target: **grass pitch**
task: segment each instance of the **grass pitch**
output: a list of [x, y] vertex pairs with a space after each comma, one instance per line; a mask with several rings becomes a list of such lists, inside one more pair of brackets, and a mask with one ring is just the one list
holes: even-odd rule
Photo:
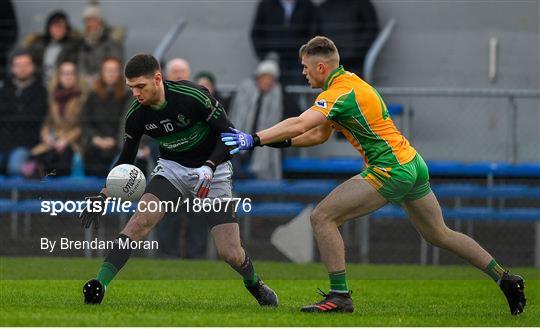
[[286, 263], [255, 262], [256, 270], [279, 295], [281, 305], [277, 308], [261, 308], [244, 288], [237, 276], [226, 264], [220, 262], [198, 261], [131, 259], [119, 275], [108, 288], [103, 304], [95, 306], [83, 305], [81, 285], [97, 273], [101, 261], [76, 258], [0, 258], [0, 325], [5, 326], [538, 326], [540, 322], [540, 269], [512, 269], [525, 277], [528, 303], [524, 314], [516, 317], [510, 315], [504, 296], [490, 279], [472, 267], [450, 266], [431, 267], [413, 266], [381, 266], [349, 265], [347, 271], [357, 310], [352, 314], [303, 314], [298, 311], [301, 306], [320, 300], [315, 291], [317, 287], [327, 290], [328, 284], [323, 266], [319, 264], [298, 265]]

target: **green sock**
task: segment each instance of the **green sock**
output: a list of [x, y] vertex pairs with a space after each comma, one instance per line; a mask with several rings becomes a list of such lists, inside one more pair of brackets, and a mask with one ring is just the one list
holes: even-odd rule
[[342, 293], [348, 293], [349, 291], [348, 285], [346, 277], [346, 272], [347, 271], [343, 270], [341, 271], [333, 272], [329, 272], [330, 288], [330, 290], [335, 292]]
[[505, 270], [493, 259], [484, 270], [484, 272], [492, 278], [495, 282], [499, 283], [502, 277], [505, 272]]
[[236, 266], [231, 264], [230, 266], [242, 276], [244, 284], [246, 287], [250, 287], [255, 285], [259, 280], [259, 278], [256, 273], [254, 269], [254, 267], [250, 258], [246, 251], [244, 261], [240, 266]]
[[101, 267], [96, 279], [102, 284], [107, 287], [109, 284], [118, 272], [118, 271], [114, 265], [108, 262], [104, 262]]
[[254, 286], [259, 280], [259, 279], [256, 273], [253, 270], [252, 276], [248, 278], [244, 278], [244, 280], [243, 281], [245, 286], [248, 287]]

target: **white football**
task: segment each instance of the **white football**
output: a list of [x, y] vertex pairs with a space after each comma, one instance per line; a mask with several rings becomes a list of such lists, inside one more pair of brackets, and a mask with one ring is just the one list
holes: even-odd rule
[[139, 168], [133, 165], [127, 164], [122, 164], [113, 168], [108, 175], [106, 181], [106, 186], [109, 197], [115, 197], [125, 201], [138, 201], [143, 194], [146, 186], [146, 181], [145, 176]]

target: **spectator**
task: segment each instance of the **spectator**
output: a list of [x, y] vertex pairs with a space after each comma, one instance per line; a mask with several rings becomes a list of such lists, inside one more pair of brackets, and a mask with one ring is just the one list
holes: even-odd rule
[[113, 57], [123, 60], [123, 56], [124, 48], [123, 44], [125, 35], [123, 29], [109, 27], [102, 18], [102, 13], [100, 7], [91, 3], [83, 12], [85, 30], [84, 31], [83, 40], [79, 54], [79, 65], [87, 83], [90, 85], [96, 80], [100, 70], [101, 64], [106, 58]]
[[13, 4], [11, 0], [9, 0], [0, 2], [0, 50], [0, 83], [6, 79], [7, 73], [7, 65], [9, 53], [17, 40], [18, 32], [18, 24]]
[[300, 46], [306, 42], [313, 36], [316, 11], [314, 6], [310, 0], [261, 0], [257, 8], [251, 32], [251, 37], [255, 52], [260, 61], [265, 60], [269, 53], [278, 53], [282, 75], [282, 83], [286, 85], [293, 84], [304, 84], [304, 80], [301, 74], [301, 67], [298, 57], [298, 50]]
[[80, 33], [72, 29], [67, 15], [62, 11], [54, 11], [47, 19], [43, 33], [32, 33], [25, 38], [22, 44], [23, 48], [28, 50], [31, 54], [39, 70], [43, 75], [43, 80], [46, 84], [50, 82], [58, 64], [66, 60], [76, 61], [78, 48], [82, 39]]
[[113, 57], [104, 60], [102, 64], [100, 74], [88, 96], [81, 115], [81, 120], [83, 127], [83, 141], [85, 146], [84, 166], [86, 175], [97, 176], [106, 176], [110, 169], [111, 165], [119, 150], [119, 131], [122, 114], [128, 109], [131, 100], [131, 96], [126, 86], [122, 74], [122, 65], [119, 59]]
[[[280, 72], [278, 64], [272, 60], [265, 60], [258, 65], [255, 73], [256, 77], [244, 80], [239, 86], [230, 103], [230, 118], [236, 128], [242, 131], [258, 131], [275, 124], [287, 117], [298, 116], [300, 112], [297, 106], [284, 91], [278, 80]], [[233, 159], [239, 159], [239, 163], [235, 163], [235, 173], [239, 174], [239, 178], [245, 178], [250, 172], [260, 179], [282, 179], [281, 160], [281, 150], [273, 148], [266, 147], [258, 148], [251, 153], [247, 153]], [[246, 172], [242, 171], [246, 166], [250, 167]]]
[[85, 97], [85, 93], [84, 82], [78, 75], [76, 64], [69, 61], [64, 61], [58, 68], [53, 78], [50, 88], [49, 111], [46, 119], [41, 131], [41, 143], [32, 149], [32, 156], [43, 168], [46, 174], [61, 176], [70, 175], [72, 157], [75, 152], [80, 152], [79, 142], [82, 131], [79, 120], [81, 109], [84, 103]]
[[20, 51], [13, 54], [11, 58], [10, 69], [12, 78], [6, 80], [4, 85], [0, 90], [0, 123], [0, 163], [1, 173], [7, 165], [7, 175], [19, 175], [21, 167], [29, 155], [29, 150], [39, 142], [39, 131], [47, 111], [47, 92], [40, 79], [35, 75], [35, 66], [29, 52]]
[[167, 62], [166, 67], [166, 74], [167, 80], [175, 81], [186, 80], [191, 80], [191, 71], [189, 63], [185, 60], [181, 58], [173, 58]]
[[198, 84], [206, 88], [215, 99], [222, 104], [226, 111], [228, 110], [228, 105], [227, 101], [219, 92], [216, 88], [216, 81], [215, 76], [211, 72], [205, 71], [200, 71], [195, 77], [194, 81]]
[[318, 7], [317, 22], [317, 34], [326, 36], [333, 40], [340, 51], [340, 61], [347, 71], [351, 71], [361, 76], [365, 56], [378, 34], [378, 21], [376, 12], [374, 7], [370, 0], [327, 0]]

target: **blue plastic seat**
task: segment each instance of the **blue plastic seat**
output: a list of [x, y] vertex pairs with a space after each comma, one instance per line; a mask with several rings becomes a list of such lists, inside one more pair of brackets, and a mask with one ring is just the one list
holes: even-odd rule
[[540, 208], [512, 208], [510, 209], [504, 209], [497, 212], [495, 218], [499, 220], [524, 221], [540, 221]]
[[9, 191], [13, 189], [17, 189], [20, 191], [26, 191], [45, 192], [47, 191], [66, 192], [95, 191], [96, 193], [101, 190], [105, 182], [103, 178], [92, 177], [82, 178], [73, 178], [69, 177], [55, 178], [49, 178], [41, 180], [30, 180], [18, 177], [19, 178], [10, 178], [4, 179], [0, 185], [0, 190]]
[[237, 180], [233, 182], [233, 192], [240, 194], [265, 195], [278, 195], [282, 194], [287, 188], [287, 182], [282, 180]]
[[520, 184], [507, 184], [503, 185], [498, 185], [491, 187], [487, 190], [487, 196], [497, 198], [501, 198], [516, 199], [520, 198], [529, 199], [540, 198], [540, 189], [536, 188], [532, 188], [526, 185]]
[[529, 163], [512, 164], [504, 163], [499, 163], [497, 167], [494, 172], [494, 175], [499, 177], [503, 176], [508, 177], [540, 177], [540, 163], [536, 162], [531, 162]]
[[448, 176], [485, 177], [493, 173], [495, 169], [498, 165], [496, 163], [490, 162], [463, 163], [456, 161], [435, 161], [426, 161], [431, 175], [440, 176]]
[[349, 157], [345, 158], [310, 158], [290, 157], [283, 160], [282, 166], [284, 171], [289, 172], [299, 172], [322, 173], [354, 174], [360, 173], [364, 167], [363, 161], [360, 157], [354, 158]]
[[402, 104], [394, 103], [390, 103], [386, 104], [388, 112], [389, 112], [390, 116], [400, 116], [404, 114], [404, 107]]
[[485, 197], [486, 188], [479, 184], [457, 183], [452, 183], [446, 184], [433, 185], [432, 188], [437, 197], [468, 197], [472, 198], [479, 197]]
[[233, 191], [238, 194], [284, 196], [290, 195], [301, 196], [323, 196], [329, 193], [338, 185], [338, 181], [332, 180], [293, 180], [289, 181], [277, 180], [238, 180], [233, 183]]
[[314, 196], [324, 196], [330, 193], [334, 189], [338, 186], [338, 182], [334, 180], [301, 180], [294, 182], [290, 182], [287, 193], [291, 195]]
[[16, 210], [17, 202], [15, 202], [10, 199], [0, 199], [0, 213], [9, 213]]
[[443, 216], [447, 219], [453, 219], [474, 220], [480, 220], [493, 219], [495, 216], [495, 212], [492, 208], [480, 207], [465, 207], [461, 208], [443, 208]]
[[387, 218], [404, 219], [406, 218], [406, 214], [404, 210], [400, 207], [395, 206], [391, 205], [387, 205], [382, 208], [376, 211], [370, 215], [370, 217], [375, 219], [382, 218]]
[[238, 215], [243, 216], [249, 215], [255, 217], [293, 217], [299, 214], [307, 205], [300, 203], [274, 202], [270, 202], [266, 203], [251, 203], [251, 211], [247, 212], [244, 211], [241, 205], [238, 206]]

